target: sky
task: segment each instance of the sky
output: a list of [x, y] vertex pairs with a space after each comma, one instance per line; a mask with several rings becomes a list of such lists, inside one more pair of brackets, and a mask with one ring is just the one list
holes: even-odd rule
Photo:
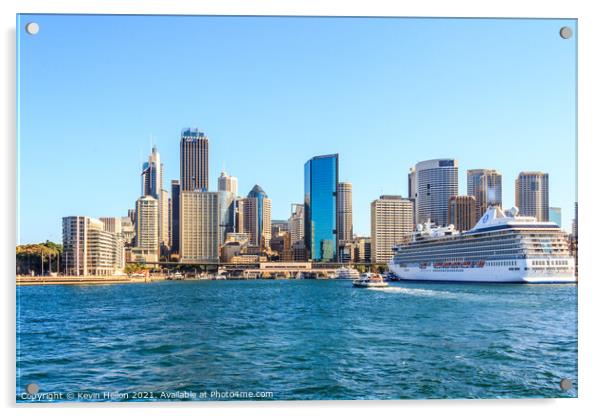
[[[353, 224], [356, 235], [370, 235], [370, 203], [382, 194], [407, 195], [407, 172], [416, 162], [437, 158], [456, 158], [459, 163], [459, 192], [466, 194], [466, 169], [495, 168], [503, 175], [503, 207], [514, 206], [514, 181], [520, 171], [545, 171], [550, 175], [550, 206], [562, 207], [562, 227], [570, 231], [576, 197], [576, 20], [547, 19], [336, 18], [278, 17], [23, 15], [17, 17], [18, 244], [61, 239], [61, 218], [68, 215], [125, 216], [140, 194], [140, 168], [155, 144], [165, 167], [164, 188], [170, 190], [170, 180], [179, 178], [179, 134], [184, 127], [199, 127], [210, 139], [210, 190], [217, 190], [217, 179], [222, 169], [239, 178], [239, 194], [244, 196], [258, 183], [272, 200], [272, 219], [288, 219], [291, 204], [303, 201], [303, 165], [312, 156], [339, 153], [339, 179], [353, 184]], [[25, 25], [33, 20], [40, 25], [36, 36], [25, 33]], [[572, 27], [574, 35], [568, 40], [558, 36], [561, 26]]]

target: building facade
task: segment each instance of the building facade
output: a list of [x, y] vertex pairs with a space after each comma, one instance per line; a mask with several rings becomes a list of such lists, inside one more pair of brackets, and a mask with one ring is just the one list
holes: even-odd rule
[[228, 175], [227, 171], [222, 171], [218, 179], [218, 191], [224, 191], [231, 192], [235, 198], [238, 196], [238, 181], [236, 177]]
[[458, 194], [458, 162], [454, 159], [437, 159], [420, 162], [415, 166], [416, 175], [417, 201], [418, 223], [423, 223], [429, 220], [439, 225], [443, 226], [447, 225], [448, 217], [448, 206], [449, 198]]
[[559, 227], [562, 227], [562, 211], [560, 207], [549, 207], [549, 213], [548, 218], [549, 216], [549, 221], [556, 223]]
[[352, 184], [347, 182], [339, 182], [337, 185], [337, 235], [340, 247], [352, 241], [353, 237], [352, 200]]
[[180, 229], [179, 225], [180, 207], [180, 185], [179, 180], [171, 180], [171, 192], [172, 196], [171, 199], [172, 203], [171, 228], [171, 254], [179, 254], [179, 247]]
[[136, 244], [132, 251], [133, 260], [137, 262], [157, 262], [159, 258], [159, 252], [160, 248], [159, 239], [159, 201], [151, 196], [145, 196], [138, 199], [136, 203]]
[[412, 200], [400, 196], [390, 195], [384, 195], [371, 203], [371, 260], [375, 263], [386, 263], [393, 257], [393, 247], [401, 243], [408, 241], [411, 236], [414, 229], [414, 205]]
[[521, 172], [515, 182], [515, 204], [519, 209], [520, 215], [536, 217], [538, 221], [548, 221], [549, 217], [549, 187], [548, 174], [541, 172]]
[[219, 245], [222, 246], [226, 239], [226, 234], [235, 232], [235, 195], [229, 191], [222, 190], [218, 191], [219, 203]]
[[263, 189], [259, 185], [255, 185], [244, 200], [243, 205], [243, 232], [249, 235], [249, 244], [258, 247], [262, 250], [269, 249], [271, 237], [271, 201]]
[[207, 137], [197, 129], [193, 128], [182, 129], [180, 145], [180, 183], [181, 191], [193, 191], [197, 190], [204, 191], [208, 191], [209, 181], [209, 142]]
[[184, 263], [211, 262], [217, 262], [219, 258], [220, 224], [220, 196], [218, 192], [187, 191], [181, 191], [180, 198], [180, 261]]
[[476, 215], [478, 220], [485, 213], [489, 206], [498, 206], [502, 207], [502, 175], [494, 169], [472, 169], [467, 171], [467, 195], [475, 197], [477, 210]]
[[105, 229], [104, 222], [98, 219], [81, 216], [64, 217], [62, 222], [63, 236], [63, 263], [66, 275], [81, 276], [93, 275], [98, 276], [108, 276], [122, 273], [125, 264], [125, 256], [123, 238], [117, 233]]
[[328, 262], [337, 261], [338, 250], [337, 235], [337, 195], [338, 173], [338, 154], [317, 156], [307, 161], [304, 167], [304, 228], [305, 246], [310, 260]]
[[467, 196], [454, 196], [450, 197], [448, 211], [448, 223], [454, 225], [456, 230], [463, 231], [467, 231], [473, 228], [476, 224], [478, 220], [477, 211], [477, 203], [476, 199], [472, 194]]

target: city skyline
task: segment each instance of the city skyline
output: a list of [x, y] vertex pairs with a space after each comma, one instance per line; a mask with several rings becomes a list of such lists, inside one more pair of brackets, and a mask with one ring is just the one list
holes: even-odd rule
[[[61, 239], [61, 216], [82, 215], [93, 217], [124, 216], [139, 196], [139, 168], [147, 156], [151, 132], [165, 167], [163, 186], [179, 178], [179, 134], [183, 127], [196, 124], [210, 139], [209, 190], [217, 190], [217, 179], [222, 169], [239, 179], [239, 189], [246, 191], [258, 183], [273, 199], [272, 219], [287, 219], [291, 203], [303, 203], [303, 163], [316, 155], [334, 153], [340, 154], [340, 181], [353, 183], [353, 233], [367, 237], [370, 232], [370, 203], [384, 194], [407, 196], [407, 171], [419, 161], [445, 157], [457, 159], [459, 195], [466, 195], [466, 170], [471, 169], [494, 169], [502, 174], [504, 209], [514, 205], [514, 182], [520, 171], [542, 171], [550, 174], [550, 206], [562, 208], [562, 227], [569, 232], [575, 199], [575, 159], [564, 155], [575, 155], [574, 70], [574, 44], [565, 42], [557, 35], [557, 26], [575, 21], [535, 20], [526, 25], [519, 21], [504, 21], [488, 27], [477, 19], [459, 24], [454, 20], [405, 19], [379, 20], [328, 19], [327, 25], [301, 18], [268, 19], [194, 17], [207, 23], [214, 32], [208, 37], [235, 49], [227, 56], [203, 39], [202, 46], [217, 64], [215, 69], [177, 70], [180, 79], [169, 78], [170, 71], [164, 63], [156, 68], [170, 79], [146, 94], [142, 89], [160, 78], [141, 69], [156, 54], [175, 59], [177, 54], [165, 52], [168, 44], [146, 45], [147, 39], [137, 38], [118, 44], [119, 33], [106, 35], [107, 44], [98, 46], [100, 55], [114, 48], [117, 55], [140, 48], [141, 66], [109, 60], [86, 72], [75, 62], [65, 75], [57, 75], [58, 68], [83, 56], [86, 39], [73, 39], [66, 33], [85, 23], [93, 36], [105, 36], [101, 16], [74, 21], [65, 16], [39, 16], [48, 37], [25, 38], [20, 59], [26, 71], [20, 75], [19, 196], [19, 243]], [[131, 23], [150, 37], [176, 24], [172, 16], [143, 21], [132, 18]], [[296, 60], [284, 41], [295, 41], [295, 50], [311, 61], [319, 59], [334, 67], [317, 69]], [[232, 71], [231, 65], [250, 55], [242, 50], [244, 45], [262, 55], [250, 61], [250, 71]], [[362, 55], [378, 79], [363, 76], [360, 70], [347, 66], [356, 55]], [[383, 40], [385, 35], [410, 30], [417, 34], [399, 46]], [[201, 40], [195, 34], [179, 25], [175, 36], [185, 46]], [[52, 166], [56, 184], [40, 181], [41, 171]], [[192, 103], [188, 96], [202, 90], [211, 100]], [[65, 90], [66, 98], [53, 107], [48, 100], [57, 96], [57, 87]], [[455, 33], [436, 55], [432, 48], [451, 31]], [[85, 83], [97, 78], [115, 97]], [[482, 45], [468, 38], [477, 31], [488, 38]], [[512, 27], [533, 43], [507, 41], [516, 36]], [[144, 102], [155, 94], [160, 98], [156, 109]], [[43, 213], [36, 209], [40, 200], [53, 202]], [[275, 77], [270, 61], [287, 74]], [[43, 57], [48, 63], [44, 74], [36, 63]], [[490, 54], [491, 45], [498, 45], [499, 58]], [[307, 43], [298, 41], [297, 31], [307, 37]], [[242, 46], [237, 44], [243, 34], [248, 36]], [[216, 69], [229, 68], [221, 78]], [[205, 80], [218, 80], [211, 89]], [[89, 166], [103, 166], [102, 174]], [[321, 88], [323, 100], [314, 100]], [[468, 49], [458, 49], [460, 44], [468, 42]], [[357, 109], [345, 103], [350, 100], [357, 104]], [[336, 30], [343, 30], [348, 38], [341, 37]], [[323, 35], [324, 44], [313, 42]], [[473, 79], [479, 73], [488, 73], [480, 79]], [[268, 39], [266, 47], [255, 45]], [[58, 46], [71, 52], [59, 53]], [[339, 46], [329, 58], [333, 45]], [[536, 49], [537, 60], [530, 56]]]

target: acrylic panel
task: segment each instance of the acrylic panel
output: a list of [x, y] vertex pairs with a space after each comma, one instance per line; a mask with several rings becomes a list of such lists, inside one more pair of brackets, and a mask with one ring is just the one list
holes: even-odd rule
[[16, 402], [352, 400], [577, 397], [577, 215], [576, 152], [577, 20], [569, 19], [101, 15], [18, 14], [17, 19], [18, 234], [16, 252]]

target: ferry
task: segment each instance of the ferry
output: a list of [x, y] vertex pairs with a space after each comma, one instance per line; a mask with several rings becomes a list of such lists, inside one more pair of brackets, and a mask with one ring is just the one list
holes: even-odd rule
[[347, 280], [354, 280], [359, 279], [360, 275], [359, 271], [353, 268], [347, 267], [341, 267], [335, 271], [334, 279]]
[[372, 273], [363, 273], [360, 278], [353, 281], [352, 283], [354, 287], [363, 288], [378, 288], [387, 287], [388, 283], [384, 281], [383, 277], [381, 275]]
[[535, 217], [519, 216], [518, 209], [514, 207], [504, 212], [497, 206], [491, 206], [470, 231], [458, 232], [453, 225], [442, 227], [435, 227], [429, 222], [417, 226], [417, 230], [409, 243], [398, 245], [393, 248], [394, 254], [388, 268], [401, 280], [461, 282], [516, 283], [576, 283], [574, 258], [570, 255], [566, 233], [555, 223], [537, 221]]

